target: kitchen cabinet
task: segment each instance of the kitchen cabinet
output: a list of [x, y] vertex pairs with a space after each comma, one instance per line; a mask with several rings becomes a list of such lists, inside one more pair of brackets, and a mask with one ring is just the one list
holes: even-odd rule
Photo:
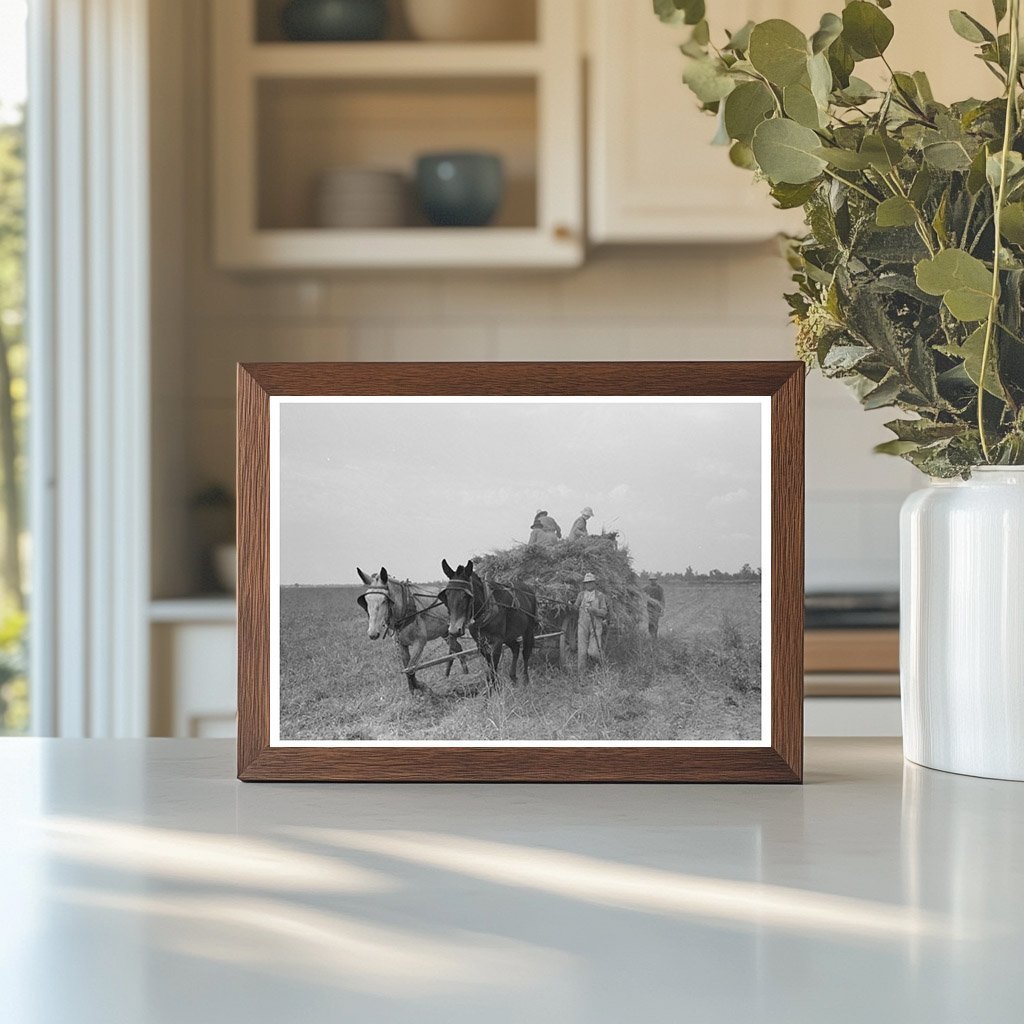
[[185, 738], [221, 738], [235, 736], [236, 706], [236, 613], [234, 600], [229, 597], [153, 601], [150, 608], [151, 636], [151, 735]]
[[[578, 265], [583, 257], [582, 71], [578, 5], [564, 0], [516, 0], [536, 7], [534, 38], [484, 42], [422, 42], [403, 36], [370, 42], [293, 42], [280, 38], [275, 3], [262, 0], [219, 0], [211, 5], [213, 110], [212, 115], [214, 251], [218, 266], [232, 270], [369, 267], [534, 267]], [[467, 228], [429, 226], [409, 195], [402, 227], [325, 228], [316, 216], [314, 196], [324, 175], [340, 167], [400, 172], [410, 185], [417, 157], [424, 152], [468, 151], [495, 152], [503, 161], [506, 181], [505, 198], [493, 226]]]
[[[592, 243], [753, 241], [802, 228], [801, 212], [774, 210], [764, 183], [754, 182], [750, 173], [731, 165], [725, 148], [709, 145], [716, 129], [715, 120], [700, 112], [681, 78], [684, 62], [677, 48], [690, 29], [660, 24], [647, 1], [588, 0], [588, 196], [589, 233]], [[894, 67], [928, 72], [936, 95], [942, 101], [995, 94], [998, 84], [973, 56], [971, 45], [954, 35], [945, 8], [923, 0], [901, 0], [886, 11], [897, 31], [888, 56]], [[824, 11], [843, 7], [820, 0], [708, 0], [708, 15], [714, 36], [752, 20], [780, 17], [791, 21], [810, 34]], [[989, 0], [969, 0], [960, 6], [988, 24], [993, 19]], [[859, 64], [858, 75], [878, 82], [887, 74], [880, 61]]]
[[[730, 164], [726, 148], [709, 144], [716, 131], [715, 120], [700, 112], [690, 91], [680, 82], [684, 63], [677, 46], [688, 37], [689, 27], [663, 25], [653, 14], [649, 3], [624, 3], [620, 0], [588, 0], [588, 136], [589, 234], [593, 243], [746, 241], [766, 239], [782, 231], [800, 229], [800, 213], [775, 211], [764, 183], [754, 182], [750, 173]], [[737, 28], [750, 19], [781, 17], [816, 24], [821, 0], [743, 0], [708, 6], [713, 32], [720, 34], [724, 27]]]

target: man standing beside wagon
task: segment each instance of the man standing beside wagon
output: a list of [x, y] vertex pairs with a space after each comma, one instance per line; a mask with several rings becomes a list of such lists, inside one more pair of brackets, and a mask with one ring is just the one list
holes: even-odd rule
[[583, 578], [581, 591], [575, 603], [575, 607], [578, 613], [577, 638], [577, 651], [578, 671], [582, 675], [587, 667], [589, 656], [603, 666], [604, 662], [604, 634], [608, 619], [609, 609], [607, 598], [598, 588], [596, 575], [588, 572]]

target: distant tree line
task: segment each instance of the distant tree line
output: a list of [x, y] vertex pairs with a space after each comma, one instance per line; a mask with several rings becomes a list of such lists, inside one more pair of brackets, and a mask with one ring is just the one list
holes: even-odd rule
[[747, 562], [738, 571], [733, 573], [717, 569], [713, 569], [706, 573], [698, 573], [689, 565], [683, 573], [650, 573], [651, 577], [661, 582], [696, 584], [707, 583], [730, 583], [759, 581], [761, 577], [761, 567], [754, 568]]

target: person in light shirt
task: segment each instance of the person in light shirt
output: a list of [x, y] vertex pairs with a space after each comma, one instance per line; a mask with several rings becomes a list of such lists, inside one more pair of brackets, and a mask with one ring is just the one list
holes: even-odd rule
[[584, 673], [588, 664], [588, 657], [604, 665], [604, 653], [603, 640], [609, 612], [607, 598], [598, 588], [596, 575], [588, 572], [584, 577], [581, 591], [575, 603], [578, 612], [577, 647], [578, 670], [580, 674]]
[[593, 517], [594, 513], [592, 508], [588, 506], [583, 508], [580, 515], [573, 524], [568, 539], [572, 541], [588, 535], [587, 521]]

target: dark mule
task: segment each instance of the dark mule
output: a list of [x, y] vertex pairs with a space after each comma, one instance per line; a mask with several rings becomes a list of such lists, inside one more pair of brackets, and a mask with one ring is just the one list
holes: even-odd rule
[[450, 583], [438, 594], [449, 610], [449, 637], [460, 638], [468, 628], [488, 663], [488, 683], [492, 686], [498, 681], [498, 669], [504, 644], [513, 652], [510, 675], [513, 684], [517, 679], [517, 666], [521, 645], [522, 650], [524, 682], [529, 684], [529, 662], [533, 649], [537, 623], [537, 600], [535, 591], [527, 585], [517, 584], [510, 586], [486, 581], [474, 572], [472, 560], [453, 571], [445, 559], [441, 567]]
[[[392, 632], [399, 647], [403, 668], [417, 664], [428, 641], [445, 637], [451, 653], [461, 653], [463, 649], [453, 637], [448, 634], [448, 612], [435, 587], [412, 585], [406, 581], [396, 581], [391, 578], [383, 566], [379, 573], [370, 577], [357, 567], [357, 573], [367, 589], [356, 601], [368, 615], [368, 636], [373, 641]], [[407, 676], [409, 688], [412, 692], [422, 688], [416, 679], [415, 672]], [[460, 659], [464, 675], [469, 671], [465, 657]], [[445, 679], [450, 675], [453, 662], [449, 662], [446, 667]]]

